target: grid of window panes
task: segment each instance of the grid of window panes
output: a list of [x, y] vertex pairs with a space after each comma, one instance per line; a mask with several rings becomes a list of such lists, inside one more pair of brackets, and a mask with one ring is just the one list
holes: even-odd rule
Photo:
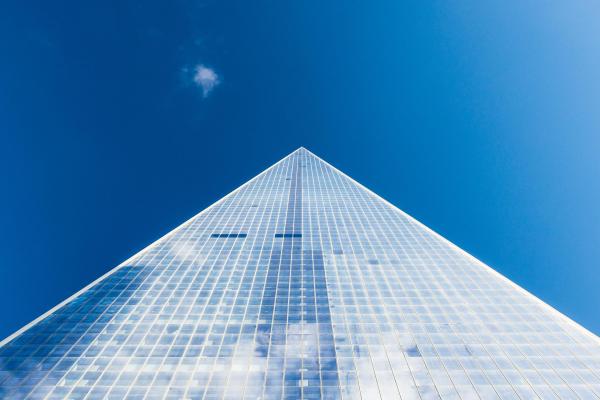
[[0, 398], [55, 399], [282, 399], [600, 399], [600, 340], [396, 209], [304, 149], [300, 149], [139, 254], [111, 274], [0, 347]]

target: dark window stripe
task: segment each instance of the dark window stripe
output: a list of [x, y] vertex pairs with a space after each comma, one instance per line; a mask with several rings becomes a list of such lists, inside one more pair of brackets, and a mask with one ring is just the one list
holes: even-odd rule
[[297, 238], [302, 237], [302, 234], [300, 233], [276, 233], [275, 236], [277, 238]]
[[248, 235], [245, 233], [214, 233], [210, 236], [213, 238], [244, 238]]

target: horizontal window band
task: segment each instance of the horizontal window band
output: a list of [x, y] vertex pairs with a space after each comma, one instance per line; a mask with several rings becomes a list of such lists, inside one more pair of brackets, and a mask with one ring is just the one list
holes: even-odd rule
[[247, 234], [245, 233], [215, 233], [211, 234], [212, 239], [213, 238], [243, 238], [247, 237]]

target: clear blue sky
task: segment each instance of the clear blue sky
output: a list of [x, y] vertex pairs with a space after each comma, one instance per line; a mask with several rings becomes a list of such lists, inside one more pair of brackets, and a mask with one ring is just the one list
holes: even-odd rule
[[4, 1], [0, 10], [0, 177], [0, 337], [5, 337], [299, 146], [303, 145], [594, 332], [600, 333], [600, 40], [600, 2], [406, 2], [395, 0], [370, 2], [284, 1], [124, 1]]

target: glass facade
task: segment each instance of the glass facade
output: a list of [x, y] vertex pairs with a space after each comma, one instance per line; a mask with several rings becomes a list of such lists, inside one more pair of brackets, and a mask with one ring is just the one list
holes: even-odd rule
[[299, 149], [14, 335], [3, 341], [0, 350], [0, 397], [36, 399], [321, 399], [600, 399], [600, 339], [590, 333], [304, 149]]

